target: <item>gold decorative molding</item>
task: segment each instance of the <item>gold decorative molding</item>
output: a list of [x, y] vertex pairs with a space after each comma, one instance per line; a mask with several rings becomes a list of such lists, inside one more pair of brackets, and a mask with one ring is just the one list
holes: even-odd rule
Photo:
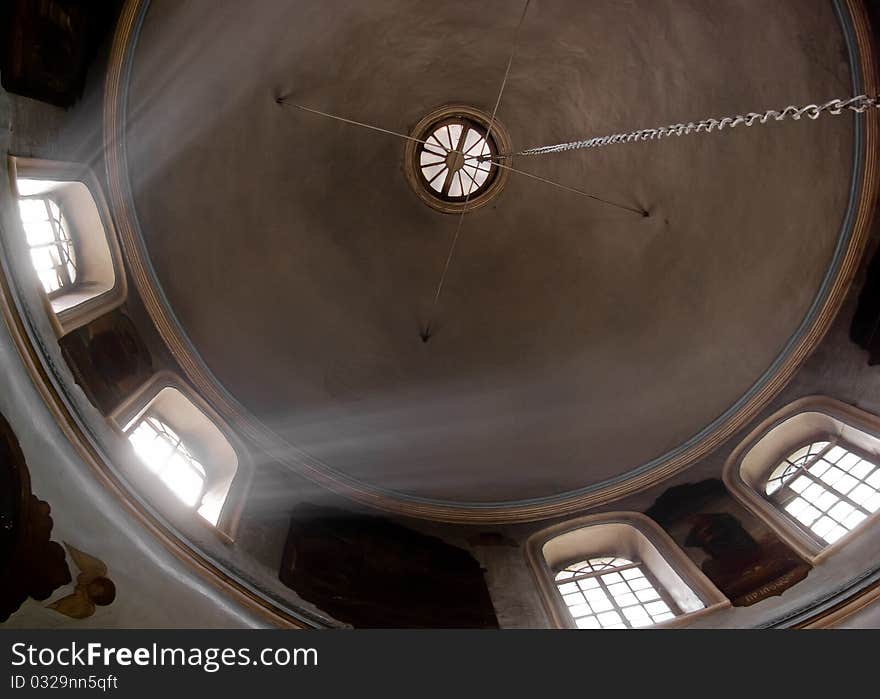
[[[202, 397], [240, 434], [268, 454], [313, 481], [351, 499], [393, 514], [443, 522], [495, 524], [534, 521], [575, 514], [597, 505], [612, 502], [651, 487], [672, 476], [709, 454], [750, 422], [769, 401], [781, 391], [827, 331], [842, 304], [866, 245], [878, 189], [878, 114], [873, 111], [862, 115], [861, 172], [856, 172], [857, 193], [850, 237], [825, 295], [800, 338], [761, 386], [705, 437], [651, 469], [636, 473], [625, 481], [590, 490], [563, 494], [542, 500], [492, 504], [454, 503], [417, 498], [373, 487], [330, 468], [281, 439], [229, 395], [196, 354], [158, 290], [137, 229], [137, 220], [129, 185], [124, 145], [126, 89], [140, 22], [150, 0], [127, 0], [121, 14], [109, 60], [104, 107], [104, 139], [111, 205], [134, 283], [154, 324], [185, 375]], [[845, 0], [842, 7], [851, 22], [864, 93], [877, 94], [878, 86], [869, 22], [863, 0]]]
[[792, 627], [799, 629], [825, 629], [837, 627], [849, 618], [870, 606], [880, 601], [880, 580], [870, 585], [866, 588], [824, 611], [816, 614]]

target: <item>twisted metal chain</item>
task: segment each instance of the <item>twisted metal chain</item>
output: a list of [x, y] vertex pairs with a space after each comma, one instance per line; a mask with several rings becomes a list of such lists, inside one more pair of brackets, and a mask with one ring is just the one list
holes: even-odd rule
[[738, 115], [719, 119], [711, 118], [699, 121], [646, 129], [570, 142], [530, 148], [514, 153], [503, 153], [495, 157], [533, 156], [640, 141], [657, 140], [673, 136], [689, 135], [695, 133], [709, 133], [743, 125], [750, 127], [756, 124], [765, 124], [770, 121], [799, 120], [804, 117], [815, 120], [825, 113], [840, 115], [846, 110], [857, 113], [862, 113], [871, 108], [880, 108], [880, 98], [860, 95], [845, 100], [834, 99], [820, 105], [812, 104], [802, 107], [788, 106], [780, 111], [770, 109], [762, 113], [751, 112], [745, 115]]

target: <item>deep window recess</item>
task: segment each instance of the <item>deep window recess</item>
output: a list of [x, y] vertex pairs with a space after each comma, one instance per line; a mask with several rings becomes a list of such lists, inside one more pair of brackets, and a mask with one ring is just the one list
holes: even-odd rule
[[119, 307], [127, 297], [127, 283], [120, 249], [110, 213], [102, 193], [100, 183], [92, 171], [81, 164], [9, 156], [6, 161], [12, 175], [22, 228], [23, 248], [12, 264], [23, 264], [21, 272], [30, 276], [28, 267], [32, 267], [51, 308], [50, 320], [61, 338]]

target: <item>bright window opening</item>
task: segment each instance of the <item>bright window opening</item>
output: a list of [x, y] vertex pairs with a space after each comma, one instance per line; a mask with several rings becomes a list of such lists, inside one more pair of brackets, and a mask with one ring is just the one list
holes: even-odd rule
[[452, 199], [458, 199], [474, 195], [486, 185], [492, 170], [492, 161], [480, 159], [492, 156], [492, 149], [484, 134], [476, 126], [465, 120], [455, 120], [437, 127], [423, 144], [419, 159], [422, 174], [429, 187], [442, 196]]
[[[178, 379], [168, 372], [162, 372], [145, 384], [114, 412], [112, 418], [123, 428], [138, 459], [133, 460], [131, 476], [156, 498], [159, 505], [168, 504], [172, 497], [163, 497], [166, 490], [187, 507], [220, 531], [227, 534], [235, 528], [242, 501], [241, 492], [247, 481], [237, 478], [239, 467], [238, 455], [228, 436], [209, 415], [210, 408], [205, 404], [197, 406], [198, 397], [194, 394], [186, 395]], [[157, 480], [165, 488], [152, 486]]]
[[577, 627], [581, 629], [618, 629], [647, 627], [673, 618], [680, 613], [672, 601], [662, 594], [662, 587], [649, 576], [641, 564], [621, 557], [598, 557], [568, 565], [555, 575], [556, 587]]
[[20, 214], [30, 250], [31, 260], [45, 291], [51, 295], [62, 290], [71, 288], [77, 282], [77, 268], [75, 248], [68, 223], [59, 206], [52, 198], [35, 196], [19, 199]]
[[195, 508], [199, 503], [205, 488], [206, 472], [203, 466], [194, 458], [181, 438], [165, 423], [153, 416], [146, 415], [129, 431], [129, 439], [136, 453], [147, 468], [159, 478], [178, 499], [190, 508]]
[[43, 290], [48, 296], [56, 331], [63, 336], [91, 322], [122, 304], [127, 296], [127, 283], [113, 221], [103, 196], [100, 183], [91, 170], [81, 164], [9, 156], [8, 163], [14, 179], [24, 242], [28, 249], [20, 263], [33, 268]]
[[872, 462], [831, 441], [815, 441], [795, 451], [772, 471], [766, 483], [765, 490], [767, 496], [803, 528], [825, 543], [833, 544], [880, 509], [880, 469]]

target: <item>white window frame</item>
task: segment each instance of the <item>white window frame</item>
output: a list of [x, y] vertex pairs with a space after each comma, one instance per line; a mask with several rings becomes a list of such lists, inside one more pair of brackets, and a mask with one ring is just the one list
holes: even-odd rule
[[127, 298], [127, 283], [118, 236], [100, 182], [91, 169], [83, 164], [12, 156], [8, 156], [8, 167], [14, 195], [19, 198], [17, 184], [18, 178], [48, 181], [58, 184], [44, 196], [55, 199], [68, 223], [77, 257], [77, 279], [74, 284], [49, 294], [39, 285], [46, 297], [58, 335], [63, 336], [120, 306]]
[[[573, 623], [580, 628], [644, 628], [657, 625], [681, 615], [682, 611], [660, 583], [655, 580], [651, 572], [641, 560], [634, 561], [616, 556], [591, 557], [556, 567], [555, 583]], [[597, 626], [580, 627], [581, 618], [592, 620]], [[584, 564], [588, 565], [589, 571], [580, 567], [576, 573], [569, 568]], [[567, 594], [576, 598], [576, 603], [570, 604], [565, 598]], [[572, 610], [580, 608], [583, 613], [576, 617]], [[662, 604], [662, 610], [655, 611], [651, 608]], [[603, 619], [614, 614], [616, 621]], [[654, 620], [655, 616], [667, 616], [670, 618]], [[638, 624], [640, 618], [648, 624]]]
[[793, 402], [765, 420], [734, 449], [724, 466], [723, 480], [730, 494], [759, 518], [809, 564], [815, 565], [850, 542], [856, 535], [880, 535], [880, 512], [874, 513], [835, 542], [829, 545], [810, 533], [766, 495], [766, 479], [782, 461], [808, 442], [832, 441], [880, 465], [880, 420], [877, 416], [825, 396], [811, 396]]
[[661, 595], [670, 597], [681, 614], [648, 628], [667, 628], [685, 625], [694, 619], [730, 606], [729, 600], [723, 595], [659, 525], [643, 514], [634, 512], [612, 512], [582, 517], [564, 522], [534, 534], [526, 543], [526, 558], [533, 573], [544, 605], [552, 624], [558, 628], [576, 628], [557, 588], [555, 578], [558, 570], [574, 561], [606, 556], [619, 556], [639, 563], [650, 577], [663, 588]]
[[[124, 468], [135, 484], [144, 487], [160, 505], [164, 503], [172, 510], [185, 512], [192, 521], [210, 528], [229, 544], [234, 539], [253, 476], [253, 463], [243, 443], [209, 404], [178, 376], [172, 372], [164, 370], [155, 374], [110, 414], [107, 419], [124, 440], [131, 453], [131, 460]], [[178, 392], [211, 423], [234, 453], [236, 462], [216, 524], [212, 524], [197, 513], [197, 508], [189, 509], [172, 493], [144, 466], [128, 442], [128, 431], [140, 421], [144, 415], [149, 414], [157, 400], [165, 389], [173, 389]], [[177, 424], [160, 416], [175, 432], [182, 436], [189, 449], [195, 448], [195, 442], [182, 433]], [[200, 459], [199, 463], [206, 469], [210, 489], [213, 465], [209, 459]]]

